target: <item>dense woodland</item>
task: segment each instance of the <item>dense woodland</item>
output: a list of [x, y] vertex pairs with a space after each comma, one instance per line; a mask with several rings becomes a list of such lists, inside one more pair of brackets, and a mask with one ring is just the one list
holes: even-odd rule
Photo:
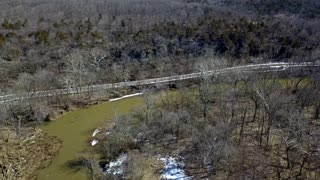
[[[146, 179], [145, 173], [157, 175], [158, 169], [153, 168], [148, 172], [141, 172], [141, 169], [148, 169], [153, 157], [159, 153], [179, 155], [187, 164], [186, 171], [197, 180], [202, 177], [213, 179], [319, 179], [320, 163], [320, 138], [319, 125], [320, 103], [320, 79], [319, 68], [278, 73], [245, 74], [238, 72], [224, 76], [207, 77], [204, 70], [243, 64], [270, 62], [318, 62], [320, 57], [320, 1], [315, 0], [118, 0], [0, 0], [0, 95], [15, 93], [31, 93], [43, 90], [89, 86], [95, 84], [118, 82], [168, 76], [201, 71], [203, 75], [202, 79], [169, 86], [176, 89], [166, 90], [167, 86], [147, 87], [132, 87], [125, 92], [147, 88], [145, 98], [145, 106], [126, 116], [116, 116], [113, 126], [106, 128], [110, 133], [110, 138], [99, 145], [98, 152], [103, 155], [103, 160], [110, 161], [125, 151], [129, 156], [126, 171], [126, 179]], [[79, 94], [73, 97], [58, 96], [39, 99], [28, 99], [0, 107], [0, 126], [12, 130], [19, 140], [27, 136], [30, 127], [35, 127], [63, 112], [72, 110], [73, 105], [81, 106], [90, 102], [91, 94]], [[98, 164], [99, 160], [86, 157], [83, 162], [91, 179], [111, 179], [120, 177], [110, 177], [102, 174]], [[7, 176], [6, 172], [20, 172], [18, 168], [5, 166], [0, 162], [0, 179]]]
[[[0, 58], [1, 68], [0, 78], [3, 92], [13, 91], [19, 79], [28, 76], [36, 79], [37, 74], [48, 74], [52, 73], [56, 75], [57, 83], [50, 85], [57, 87], [66, 87], [68, 82], [75, 84], [74, 74], [82, 74], [87, 81], [80, 82], [82, 86], [89, 81], [93, 83], [112, 82], [152, 77], [156, 74], [160, 76], [176, 74], [194, 71], [193, 64], [200, 58], [209, 58], [215, 56], [224, 56], [230, 59], [230, 64], [249, 63], [263, 61], [312, 61], [319, 57], [319, 2], [315, 0], [294, 1], [288, 0], [278, 2], [273, 0], [263, 1], [237, 1], [207, 0], [203, 1], [165, 0], [122, 1], [108, 0], [31, 0], [25, 1], [11, 0], [1, 2], [0, 35], [0, 42], [1, 54]], [[70, 57], [76, 57], [85, 61], [84, 67], [70, 68]]]
[[[145, 107], [138, 108], [128, 116], [115, 116], [115, 125], [111, 127], [107, 125], [106, 131], [110, 133], [107, 137], [102, 137], [103, 144], [100, 144], [100, 152], [106, 160], [111, 160], [124, 152], [129, 153], [129, 160], [126, 169], [126, 179], [148, 179], [150, 173], [157, 174], [157, 170], [145, 168], [145, 164], [158, 154], [166, 154], [178, 156], [186, 163], [186, 171], [195, 179], [207, 178], [212, 179], [319, 179], [320, 157], [319, 149], [320, 145], [319, 116], [320, 109], [319, 98], [320, 88], [319, 69], [309, 71], [307, 78], [305, 73], [292, 72], [288, 74], [277, 74], [264, 73], [252, 75], [238, 72], [224, 76], [207, 77], [205, 73], [192, 89], [181, 84], [176, 91], [163, 91], [154, 95], [150, 94], [145, 95]], [[100, 173], [94, 169], [88, 176], [102, 178]], [[91, 161], [92, 168], [96, 161]], [[294, 78], [280, 78], [289, 76]]]

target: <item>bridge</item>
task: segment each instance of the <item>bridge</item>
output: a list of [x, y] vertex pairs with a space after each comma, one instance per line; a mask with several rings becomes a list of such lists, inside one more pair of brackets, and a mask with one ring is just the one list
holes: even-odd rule
[[156, 78], [142, 80], [114, 83], [86, 86], [75, 88], [56, 89], [50, 90], [38, 91], [32, 92], [11, 94], [0, 96], [0, 104], [4, 104], [16, 101], [33, 98], [47, 97], [61, 95], [69, 95], [91, 91], [98, 91], [131, 86], [136, 86], [157, 84], [187, 80], [199, 78], [204, 75], [209, 76], [228, 73], [237, 72], [261, 72], [280, 71], [284, 71], [288, 69], [296, 68], [315, 67], [320, 67], [320, 63], [308, 62], [298, 63], [278, 62], [276, 63], [252, 64], [219, 69], [202, 72], [198, 72], [187, 74]]

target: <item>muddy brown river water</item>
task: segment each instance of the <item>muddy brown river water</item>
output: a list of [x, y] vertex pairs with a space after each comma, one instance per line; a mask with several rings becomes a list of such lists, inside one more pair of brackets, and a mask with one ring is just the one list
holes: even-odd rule
[[143, 104], [143, 97], [133, 97], [131, 98], [123, 99], [118, 101], [110, 102], [106, 102], [102, 104], [92, 106], [72, 112], [67, 113], [58, 119], [41, 127], [45, 132], [58, 137], [63, 140], [63, 146], [60, 150], [58, 155], [54, 158], [51, 165], [46, 168], [39, 171], [38, 180], [83, 180], [87, 179], [86, 175], [84, 171], [71, 168], [67, 165], [70, 161], [76, 160], [79, 154], [80, 153], [91, 148], [90, 143], [92, 133], [98, 126], [106, 125], [111, 122], [112, 118], [115, 113], [127, 113], [135, 107]]

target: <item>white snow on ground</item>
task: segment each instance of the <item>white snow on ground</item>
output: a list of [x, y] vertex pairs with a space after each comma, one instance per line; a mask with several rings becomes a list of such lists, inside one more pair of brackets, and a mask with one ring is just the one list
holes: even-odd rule
[[95, 130], [92, 135], [92, 137], [96, 136], [100, 131], [99, 129], [95, 129]]
[[111, 161], [110, 163], [106, 165], [106, 173], [114, 175], [124, 175], [125, 163], [126, 162], [128, 157], [127, 154], [123, 154], [119, 156], [115, 161]]
[[169, 156], [165, 157], [159, 157], [158, 159], [163, 162], [165, 166], [160, 178], [162, 180], [190, 180], [193, 178], [191, 177], [186, 175], [184, 169], [183, 171], [184, 163], [182, 162], [178, 162], [176, 158]]
[[107, 137], [110, 133], [111, 132], [106, 132], [105, 134]]
[[136, 93], [134, 94], [126, 95], [119, 98], [110, 99], [109, 101], [111, 102], [123, 99], [131, 97], [136, 96], [142, 95], [144, 93]]
[[99, 142], [98, 140], [94, 139], [95, 140], [91, 141], [91, 145], [94, 146]]
[[[280, 66], [270, 66], [270, 68], [277, 68], [283, 70], [285, 70], [289, 68], [291, 66], [286, 65], [282, 65]], [[272, 71], [271, 69], [270, 71]]]
[[285, 66], [270, 66], [270, 68], [283, 68]]

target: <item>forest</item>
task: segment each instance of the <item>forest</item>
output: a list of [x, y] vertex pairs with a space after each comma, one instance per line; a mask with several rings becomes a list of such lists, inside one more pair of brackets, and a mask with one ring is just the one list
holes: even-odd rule
[[[0, 5], [0, 97], [26, 93], [31, 97], [37, 92], [60, 89], [78, 89], [74, 95], [57, 94], [49, 97], [20, 99], [0, 105], [0, 179], [26, 179], [36, 176], [36, 170], [46, 167], [62, 146], [63, 141], [56, 137], [39, 131], [39, 127], [58, 118], [64, 114], [130, 93], [143, 92], [144, 105], [125, 115], [117, 115], [102, 129], [111, 135], [106, 138], [101, 136], [94, 152], [88, 152], [78, 159], [82, 169], [87, 170], [88, 179], [158, 179], [161, 169], [154, 158], [158, 154], [175, 155], [185, 162], [185, 173], [194, 179], [320, 179], [320, 133], [319, 129], [320, 109], [320, 66], [305, 68], [290, 68], [282, 72], [242, 72], [236, 71], [221, 75], [207, 76], [206, 71], [235, 66], [277, 62], [303, 63], [307, 62], [316, 64], [320, 62], [320, 1], [316, 0], [124, 0], [1, 0]], [[126, 87], [100, 92], [81, 92], [81, 88], [110, 83], [124, 82], [186, 74], [201, 72], [201, 78], [179, 82], [156, 85]], [[124, 176], [114, 176], [104, 172], [102, 162], [110, 162], [123, 153], [128, 155]], [[37, 148], [44, 163], [24, 163], [30, 152]], [[92, 153], [99, 154], [100, 158], [88, 156]], [[40, 143], [32, 143], [35, 137]]]
[[[174, 154], [184, 161], [186, 172], [194, 179], [318, 179], [320, 164], [319, 141], [320, 135], [319, 126], [320, 98], [319, 68], [306, 73], [297, 72], [263, 73], [254, 75], [245, 73], [237, 72], [223, 76], [209, 77], [204, 73], [202, 78], [193, 85], [191, 89], [185, 84], [178, 84], [178, 90], [164, 90], [155, 94], [148, 94], [144, 96], [145, 106], [137, 109], [129, 115], [119, 115], [115, 117], [115, 124], [111, 127], [106, 125], [105, 131], [110, 133], [107, 137], [101, 136], [103, 143], [99, 143], [99, 151], [105, 159], [110, 160], [124, 152], [128, 154], [125, 179], [148, 179], [152, 173], [157, 178], [157, 168], [146, 168], [146, 164], [152, 162], [152, 158], [158, 154]], [[101, 173], [93, 168], [88, 173], [89, 177], [101, 178]], [[86, 168], [93, 167], [98, 162], [86, 157], [82, 161], [91, 163]], [[123, 176], [107, 177], [114, 180]]]
[[1, 90], [5, 94], [13, 90], [17, 85], [20, 79], [26, 76], [36, 79], [37, 74], [56, 74], [58, 81], [50, 86], [60, 87], [67, 86], [66, 82], [72, 81], [72, 73], [69, 66], [69, 58], [79, 56], [86, 61], [85, 67], [81, 70], [88, 80], [94, 83], [140, 79], [151, 77], [155, 74], [162, 76], [190, 72], [197, 59], [219, 56], [228, 57], [230, 64], [251, 63], [267, 61], [315, 61], [319, 56], [319, 2], [315, 0], [293, 1], [286, 0], [279, 3], [273, 0], [263, 1], [225, 1], [219, 0], [205, 1], [161, 0], [109, 1], [95, 0], [32, 0], [24, 1], [1, 1], [0, 38], [1, 58]]

